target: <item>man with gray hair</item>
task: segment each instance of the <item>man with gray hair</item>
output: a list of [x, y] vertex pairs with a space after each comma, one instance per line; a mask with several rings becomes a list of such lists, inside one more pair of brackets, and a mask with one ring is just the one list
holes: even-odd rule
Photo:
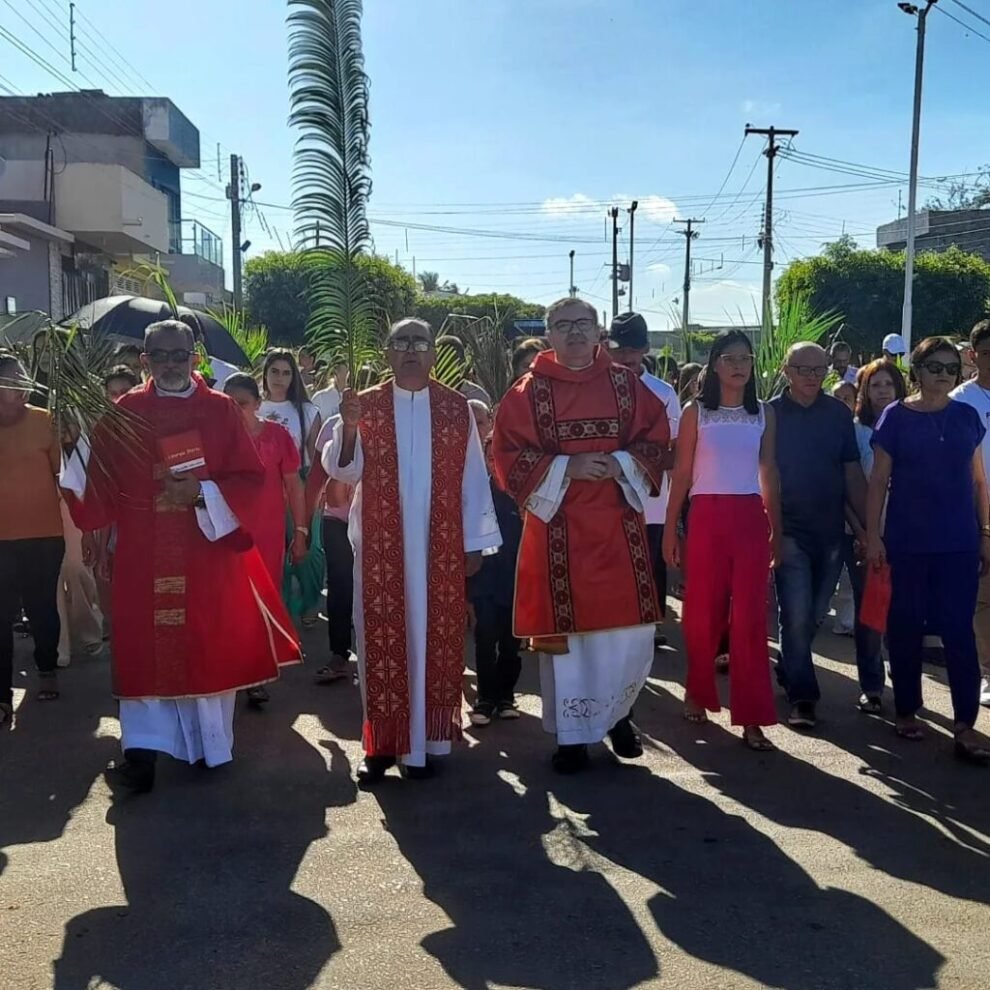
[[210, 388], [193, 370], [197, 361], [191, 329], [170, 319], [148, 326], [142, 359], [149, 381], [118, 399], [121, 417], [105, 418], [94, 429], [91, 446], [82, 439], [63, 469], [61, 481], [75, 523], [84, 530], [118, 526], [112, 585], [112, 668], [114, 693], [120, 700], [121, 742], [125, 761], [107, 772], [110, 785], [140, 792], [153, 787], [158, 752], [186, 761], [214, 766], [231, 760], [235, 691], [277, 679], [280, 664], [300, 660], [298, 643], [280, 597], [257, 550], [237, 519], [261, 488], [265, 473], [236, 403]]
[[360, 393], [346, 388], [341, 399], [339, 423], [321, 458], [328, 477], [355, 486], [348, 531], [354, 551], [354, 619], [364, 710], [363, 740], [366, 757], [358, 771], [358, 780], [374, 784], [399, 760], [406, 777], [423, 778], [434, 772], [428, 757], [446, 754], [461, 735], [464, 631], [466, 620], [465, 578], [479, 569], [483, 552], [494, 552], [501, 542], [477, 427], [464, 397], [430, 378], [437, 351], [432, 327], [423, 320], [408, 318], [392, 325], [385, 349], [395, 379]]
[[[812, 641], [825, 615], [840, 574], [847, 501], [859, 521], [865, 518], [865, 484], [851, 413], [840, 400], [822, 393], [822, 384], [829, 371], [829, 355], [820, 345], [810, 342], [798, 342], [789, 349], [783, 370], [789, 386], [769, 404], [775, 409], [777, 429], [776, 457], [780, 478], [783, 525], [782, 558], [774, 574], [779, 612], [780, 659], [777, 670], [778, 680], [785, 689], [792, 707], [787, 723], [794, 728], [810, 730], [816, 725], [816, 704], [820, 695], [812, 658]], [[881, 669], [878, 683], [864, 683], [861, 707], [878, 709], [884, 680]]]

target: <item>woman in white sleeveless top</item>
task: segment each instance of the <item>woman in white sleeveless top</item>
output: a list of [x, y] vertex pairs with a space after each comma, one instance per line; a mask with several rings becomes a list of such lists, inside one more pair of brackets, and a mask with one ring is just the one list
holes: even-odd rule
[[686, 498], [691, 495], [685, 557], [687, 580], [682, 622], [688, 664], [685, 717], [694, 722], [707, 721], [706, 711], [720, 711], [714, 661], [723, 635], [728, 629], [730, 658], [730, 708], [732, 725], [742, 725], [744, 742], [755, 751], [774, 749], [760, 727], [778, 723], [772, 690], [766, 628], [769, 574], [777, 559], [781, 529], [779, 483], [774, 454], [776, 425], [772, 408], [758, 401], [753, 373], [754, 356], [750, 339], [738, 329], [720, 333], [711, 351], [700, 397], [686, 407], [682, 416], [664, 535], [664, 557], [672, 567], [681, 564], [675, 526]]

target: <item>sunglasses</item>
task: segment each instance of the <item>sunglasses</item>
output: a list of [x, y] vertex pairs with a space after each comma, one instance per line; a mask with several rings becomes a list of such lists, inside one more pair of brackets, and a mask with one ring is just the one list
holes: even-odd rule
[[145, 352], [148, 358], [152, 363], [159, 364], [171, 363], [172, 364], [182, 364], [188, 362], [195, 352], [188, 349], [175, 349], [171, 350], [159, 349], [152, 349]]
[[562, 334], [568, 334], [575, 331], [584, 334], [589, 334], [598, 329], [598, 324], [596, 320], [589, 318], [583, 318], [574, 320], [559, 320], [554, 322], [551, 328], [554, 332]]
[[920, 366], [933, 375], [938, 375], [947, 374], [953, 377], [958, 377], [961, 372], [961, 363], [958, 362], [948, 363], [937, 361], [925, 361]]

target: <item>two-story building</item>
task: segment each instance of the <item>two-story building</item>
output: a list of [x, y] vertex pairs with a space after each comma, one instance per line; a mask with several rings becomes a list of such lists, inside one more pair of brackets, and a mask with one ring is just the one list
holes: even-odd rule
[[182, 301], [218, 306], [225, 298], [222, 242], [212, 231], [183, 213], [180, 170], [200, 167], [199, 131], [167, 97], [111, 97], [98, 90], [0, 99], [0, 307], [43, 311], [60, 320], [91, 299], [118, 292], [140, 293], [144, 286], [130, 274], [142, 262], [156, 263], [168, 269], [173, 290]]

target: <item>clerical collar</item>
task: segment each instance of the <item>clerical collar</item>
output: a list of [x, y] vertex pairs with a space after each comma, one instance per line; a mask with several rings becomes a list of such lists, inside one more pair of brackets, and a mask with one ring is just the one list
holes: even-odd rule
[[157, 396], [167, 398], [188, 398], [196, 392], [197, 388], [197, 384], [195, 380], [191, 380], [190, 384], [187, 389], [180, 391], [167, 391], [162, 389], [154, 382], [154, 388]]
[[421, 394], [428, 394], [429, 388], [428, 382], [422, 389], [414, 390], [405, 389], [400, 386], [393, 380], [393, 388], [395, 393], [402, 395], [406, 395], [414, 397]]

